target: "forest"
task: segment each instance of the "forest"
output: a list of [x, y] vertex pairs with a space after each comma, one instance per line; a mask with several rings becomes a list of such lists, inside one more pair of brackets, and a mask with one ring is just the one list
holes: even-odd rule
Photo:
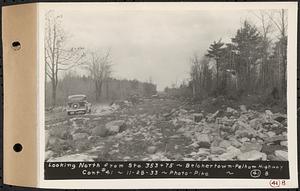
[[195, 53], [191, 58], [190, 80], [184, 82], [177, 87], [167, 88], [165, 90], [174, 96], [181, 97], [191, 97], [195, 100], [202, 100], [209, 97], [227, 96], [227, 98], [237, 100], [250, 95], [259, 96], [262, 103], [277, 104], [286, 104], [287, 70], [287, 15], [285, 10], [281, 10], [276, 12], [261, 11], [257, 13], [253, 12], [259, 22], [255, 25], [248, 20], [244, 20], [241, 26], [236, 32], [229, 43], [224, 43], [221, 38], [211, 43], [205, 55], [199, 55]]

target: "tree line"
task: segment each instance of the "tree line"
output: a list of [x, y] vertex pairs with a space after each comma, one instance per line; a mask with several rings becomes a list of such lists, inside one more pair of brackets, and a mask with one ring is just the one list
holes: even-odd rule
[[211, 43], [205, 55], [200, 56], [196, 54], [191, 58], [190, 79], [188, 83], [181, 84], [179, 88], [165, 89], [175, 95], [180, 96], [189, 92], [189, 96], [199, 100], [211, 96], [215, 97], [221, 95], [228, 96], [234, 98], [239, 98], [246, 95], [263, 95], [268, 98], [283, 101], [286, 99], [286, 92], [287, 80], [286, 76], [287, 58], [287, 14], [285, 9], [278, 11], [267, 11], [251, 12], [258, 19], [258, 26], [245, 19], [240, 28], [237, 30], [235, 35], [231, 38], [231, 42], [226, 43], [219, 39]]
[[[150, 97], [152, 95], [156, 94], [156, 85], [149, 82], [142, 82], [135, 80], [117, 79], [110, 77], [105, 79], [102, 83], [101, 89], [101, 93], [96, 93], [96, 87], [95, 82], [92, 76], [82, 75], [81, 76], [70, 70], [63, 78], [59, 80], [59, 83], [57, 87], [56, 105], [64, 105], [67, 101], [67, 97], [70, 95], [83, 94], [87, 95], [89, 101], [93, 103], [105, 102], [108, 103], [118, 100], [130, 100], [134, 96]], [[49, 81], [46, 86], [46, 103], [45, 103], [47, 107], [52, 106], [52, 94], [47, 92], [52, 92], [52, 86]]]

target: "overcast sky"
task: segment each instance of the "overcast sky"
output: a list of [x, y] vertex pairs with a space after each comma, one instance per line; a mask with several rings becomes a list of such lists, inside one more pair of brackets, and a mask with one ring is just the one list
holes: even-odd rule
[[151, 77], [154, 83], [157, 84], [158, 90], [162, 90], [173, 83], [179, 83], [184, 79], [189, 78], [190, 58], [193, 54], [204, 55], [210, 43], [221, 38], [226, 42], [235, 35], [236, 31], [241, 25], [242, 21], [247, 18], [251, 20], [254, 16], [248, 11], [230, 10], [216, 11], [194, 10], [186, 10], [182, 11], [178, 10], [146, 10], [142, 11], [138, 10], [126, 11], [127, 10], [102, 11], [96, 8], [81, 7], [80, 9], [65, 8], [61, 7], [55, 11], [63, 15], [63, 25], [65, 29], [71, 36], [69, 43], [73, 46], [82, 46], [88, 49], [111, 49], [113, 65], [113, 77], [120, 79], [137, 79], [141, 81], [147, 81]]

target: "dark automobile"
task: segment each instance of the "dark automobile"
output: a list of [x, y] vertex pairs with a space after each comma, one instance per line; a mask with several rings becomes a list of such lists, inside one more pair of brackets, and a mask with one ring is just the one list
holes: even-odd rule
[[90, 113], [91, 111], [91, 102], [90, 104], [87, 100], [87, 96], [85, 95], [70, 95], [72, 96], [68, 96], [67, 110], [67, 114], [69, 115], [76, 114], [83, 114]]

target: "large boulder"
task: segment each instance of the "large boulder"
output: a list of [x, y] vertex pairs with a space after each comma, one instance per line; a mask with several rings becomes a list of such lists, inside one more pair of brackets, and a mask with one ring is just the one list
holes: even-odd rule
[[48, 131], [51, 136], [63, 139], [67, 139], [65, 138], [68, 137], [69, 131], [68, 133], [68, 128], [63, 126], [64, 127], [54, 127], [50, 130]]
[[235, 134], [237, 138], [241, 138], [246, 137], [250, 139], [255, 136], [253, 134], [253, 133], [248, 131], [247, 129], [240, 129], [236, 131]]
[[108, 131], [105, 126], [99, 125], [95, 127], [92, 131], [92, 135], [95, 136], [105, 137], [108, 133]]
[[246, 112], [247, 112], [246, 106], [244, 105], [240, 105], [240, 109], [243, 113]]
[[199, 146], [199, 147], [208, 148], [210, 147], [210, 138], [208, 134], [204, 134], [199, 133], [195, 134], [197, 142]]
[[202, 113], [195, 113], [193, 114], [194, 120], [194, 122], [198, 123], [199, 122], [204, 118], [202, 117], [204, 117]]
[[274, 120], [282, 124], [286, 122], [285, 121], [287, 120], [287, 118], [286, 114], [282, 114], [276, 113], [278, 114], [274, 114], [273, 117]]
[[238, 160], [244, 161], [248, 160], [250, 161], [261, 160], [265, 160], [263, 161], [267, 160], [267, 155], [264, 153], [260, 152], [256, 150], [251, 150], [253, 151], [246, 152], [239, 155], [238, 154], [238, 158], [237, 156]]
[[249, 121], [249, 123], [250, 127], [256, 130], [258, 130], [262, 128], [262, 123], [260, 119], [256, 118]]
[[220, 130], [227, 133], [231, 133], [231, 134], [235, 132], [237, 128], [237, 126], [235, 125], [224, 125], [224, 123], [220, 125]]
[[226, 149], [219, 147], [214, 146], [210, 148], [211, 154], [218, 154], [216, 155], [222, 154], [226, 152]]
[[264, 144], [262, 148], [261, 152], [263, 152], [269, 155], [270, 155], [274, 154], [276, 150], [285, 150], [286, 148], [286, 146], [279, 145], [273, 144], [270, 145]]
[[287, 143], [288, 145], [287, 141], [281, 141], [280, 144], [282, 146], [286, 146], [287, 148]]
[[272, 131], [268, 131], [267, 134], [269, 137], [272, 137], [276, 136], [276, 133]]
[[266, 115], [271, 116], [274, 114], [269, 110], [265, 110]]
[[260, 151], [261, 151], [262, 147], [262, 145], [257, 143], [255, 143], [245, 142], [240, 149], [242, 152], [248, 152], [253, 150]]
[[53, 151], [49, 150], [45, 152], [45, 159], [46, 161], [53, 157], [54, 153]]
[[286, 151], [280, 150], [276, 150], [275, 152], [275, 156], [277, 156], [280, 160], [287, 161], [288, 159], [288, 152]]
[[122, 131], [126, 128], [126, 124], [124, 120], [116, 120], [114, 121], [108, 122], [105, 126], [105, 127], [107, 130], [109, 134], [116, 134]]
[[231, 146], [231, 142], [227, 140], [223, 140], [219, 143], [219, 147], [227, 149], [227, 148]]
[[236, 157], [241, 154], [241, 152], [238, 148], [231, 146], [226, 149], [226, 153], [223, 153], [223, 154], [219, 156], [219, 160], [222, 161], [232, 160]]
[[88, 139], [89, 135], [86, 133], [75, 133], [77, 134], [73, 134], [73, 140], [77, 141], [78, 140]]
[[280, 136], [269, 137], [265, 138], [264, 141], [266, 143], [272, 143], [276, 142], [287, 141], [287, 136], [285, 135], [278, 135]]
[[231, 143], [231, 145], [238, 148], [242, 146], [242, 143], [240, 142], [236, 139], [234, 137], [230, 137], [229, 140]]
[[153, 154], [156, 153], [157, 149], [157, 147], [155, 146], [149, 146], [148, 148], [147, 146], [147, 151], [149, 154]]
[[237, 114], [238, 112], [238, 111], [230, 107], [227, 107], [226, 110], [227, 113], [233, 114]]
[[211, 113], [206, 115], [206, 121], [210, 123], [213, 122], [215, 122], [216, 118], [222, 115], [221, 114], [221, 113], [218, 109], [215, 113], [211, 114]]

